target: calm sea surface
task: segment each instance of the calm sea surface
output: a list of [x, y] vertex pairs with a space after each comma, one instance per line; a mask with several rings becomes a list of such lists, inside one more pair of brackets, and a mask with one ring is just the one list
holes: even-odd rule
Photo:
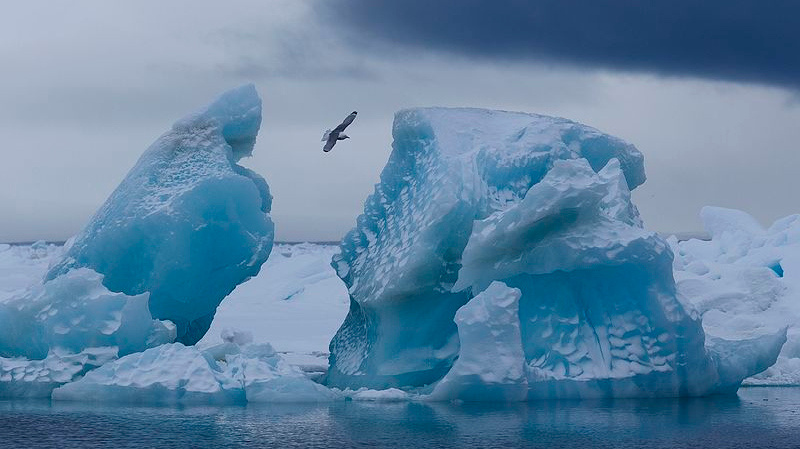
[[480, 447], [613, 448], [754, 448], [765, 447], [800, 448], [800, 388], [745, 388], [737, 396], [696, 399], [537, 402], [515, 405], [341, 402], [335, 404], [228, 407], [157, 407], [111, 406], [20, 401], [0, 402], [0, 446], [5, 447], [231, 447], [387, 447], [410, 448]]

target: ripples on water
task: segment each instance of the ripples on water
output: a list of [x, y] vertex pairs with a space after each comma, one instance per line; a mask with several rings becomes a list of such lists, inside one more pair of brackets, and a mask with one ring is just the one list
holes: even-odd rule
[[715, 448], [800, 447], [800, 388], [748, 388], [740, 390], [739, 396], [690, 399], [535, 402], [523, 404], [378, 403], [344, 402], [321, 405], [286, 405], [234, 407], [146, 407], [37, 402], [0, 402], [0, 447], [279, 447], [373, 447], [424, 448], [465, 447], [628, 448], [636, 447], [659, 448]]

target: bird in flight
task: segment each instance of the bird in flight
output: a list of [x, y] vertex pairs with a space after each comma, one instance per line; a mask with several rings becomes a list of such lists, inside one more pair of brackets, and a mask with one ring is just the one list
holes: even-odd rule
[[322, 141], [326, 142], [323, 148], [324, 153], [332, 150], [337, 141], [349, 138], [350, 137], [342, 133], [354, 120], [358, 112], [354, 111], [346, 117], [342, 123], [332, 130], [327, 130], [323, 136]]

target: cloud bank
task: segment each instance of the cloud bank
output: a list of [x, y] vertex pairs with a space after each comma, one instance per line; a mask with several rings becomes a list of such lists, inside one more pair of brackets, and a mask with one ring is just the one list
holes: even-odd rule
[[792, 0], [653, 0], [437, 0], [326, 0], [316, 6], [325, 23], [337, 24], [356, 41], [366, 44], [378, 43], [439, 50], [468, 57], [508, 60], [541, 61], [682, 76], [691, 76], [723, 80], [752, 82], [794, 88], [800, 87], [800, 2]]

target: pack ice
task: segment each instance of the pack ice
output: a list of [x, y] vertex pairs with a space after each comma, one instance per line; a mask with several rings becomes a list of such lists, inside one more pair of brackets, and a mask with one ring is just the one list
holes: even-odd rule
[[251, 154], [261, 122], [261, 101], [253, 85], [247, 85], [225, 93], [206, 108], [179, 121], [146, 150], [137, 163], [87, 225], [74, 239], [62, 260], [49, 271], [45, 279], [52, 280], [78, 267], [90, 268], [104, 276], [103, 284], [110, 290], [133, 296], [149, 292], [149, 309], [155, 319], [172, 321], [177, 327], [177, 341], [191, 345], [200, 340], [209, 328], [217, 306], [238, 284], [257, 274], [270, 252], [273, 241], [273, 225], [269, 216], [272, 198], [266, 181], [254, 172], [237, 164], [240, 159]]
[[716, 207], [705, 207], [701, 212], [701, 217], [710, 240], [695, 239], [679, 242], [674, 238], [670, 240], [675, 254], [674, 268], [678, 290], [691, 301], [703, 318], [703, 326], [707, 334], [730, 339], [742, 339], [768, 335], [779, 329], [788, 328], [788, 340], [783, 348], [776, 364], [757, 376], [746, 380], [745, 384], [768, 385], [800, 385], [800, 328], [796, 327], [800, 318], [800, 215], [792, 215], [776, 221], [771, 227], [765, 228], [752, 217], [741, 211]]
[[244, 280], [256, 274], [272, 248], [273, 226], [269, 216], [271, 198], [265, 179], [235, 163], [252, 151], [261, 120], [261, 101], [252, 85], [228, 91], [205, 109], [179, 121], [144, 153], [136, 165], [88, 224], [69, 244], [60, 260], [49, 270], [43, 281], [0, 301], [0, 397], [49, 396], [52, 388], [79, 379], [89, 371], [119, 357], [137, 353], [176, 340], [192, 344], [204, 335], [221, 300]]
[[241, 404], [247, 402], [325, 402], [336, 398], [336, 393], [311, 380], [297, 368], [288, 364], [269, 344], [253, 344], [236, 333], [219, 345], [202, 350], [194, 346], [185, 346], [179, 343], [166, 344], [124, 357], [106, 364], [75, 381], [55, 389], [52, 396], [54, 400], [164, 404]]
[[401, 388], [433, 392], [434, 399], [520, 400], [537, 397], [595, 397], [699, 395], [737, 390], [742, 380], [772, 365], [786, 337], [781, 332], [742, 342], [706, 340], [699, 318], [680, 300], [672, 273], [673, 255], [666, 241], [644, 229], [629, 192], [645, 181], [643, 157], [635, 147], [595, 129], [563, 119], [530, 114], [469, 109], [430, 108], [401, 111], [395, 116], [393, 152], [354, 229], [344, 238], [332, 264], [350, 291], [350, 312], [330, 344], [330, 367], [326, 383], [341, 388]]

